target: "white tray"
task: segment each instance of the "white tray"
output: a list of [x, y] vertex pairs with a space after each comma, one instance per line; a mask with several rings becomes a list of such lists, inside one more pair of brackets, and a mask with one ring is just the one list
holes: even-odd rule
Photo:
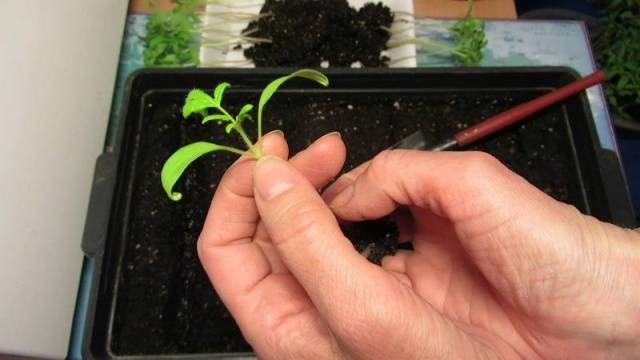
[[[239, 19], [232, 22], [224, 21], [223, 14], [235, 13], [250, 14], [258, 14], [264, 2], [259, 0], [223, 0], [216, 3], [208, 3], [202, 20], [203, 28], [202, 34], [203, 38], [216, 42], [228, 40], [231, 34], [240, 34], [247, 26], [249, 21]], [[245, 58], [242, 49], [233, 49], [232, 46], [222, 49], [202, 46], [199, 53], [200, 67], [254, 67], [253, 63]], [[410, 23], [397, 21], [400, 19], [412, 19], [413, 9], [413, 0], [387, 0], [382, 2], [396, 12], [396, 20], [392, 26], [392, 30], [412, 28], [393, 36], [391, 40], [399, 38], [413, 38], [415, 33]], [[416, 45], [408, 44], [391, 49], [384, 53], [390, 58], [390, 67], [416, 67]], [[365, 0], [348, 0], [351, 6], [358, 8], [370, 1]]]

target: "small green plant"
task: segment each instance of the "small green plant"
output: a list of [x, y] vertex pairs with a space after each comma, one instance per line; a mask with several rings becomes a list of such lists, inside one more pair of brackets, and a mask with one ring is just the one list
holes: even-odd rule
[[600, 31], [596, 34], [594, 45], [599, 63], [603, 66], [610, 80], [605, 85], [606, 94], [613, 111], [618, 118], [629, 121], [638, 116], [637, 112], [640, 106], [640, 0], [619, 0], [612, 1], [605, 11], [606, 15], [603, 20]]
[[482, 50], [487, 44], [484, 28], [484, 20], [474, 18], [471, 14], [473, 6], [473, 0], [468, 0], [468, 8], [466, 16], [461, 20], [454, 24], [450, 29], [454, 39], [455, 46], [451, 51], [461, 61], [468, 66], [478, 66], [483, 58]]
[[[145, 45], [145, 49], [143, 55], [145, 66], [168, 67], [192, 67], [200, 64], [199, 53], [200, 47], [215, 48], [223, 51], [247, 44], [268, 43], [272, 40], [250, 36], [250, 32], [237, 33], [227, 29], [230, 24], [240, 21], [250, 21], [270, 16], [270, 13], [261, 14], [257, 15], [235, 11], [223, 11], [207, 12], [203, 10], [206, 3], [214, 3], [223, 8], [227, 7], [232, 8], [230, 4], [224, 4], [218, 0], [174, 0], [175, 6], [171, 11], [162, 10], [154, 1], [150, 0], [152, 13], [145, 26], [146, 34], [142, 39]], [[207, 63], [214, 66], [233, 65], [234, 61], [221, 60]], [[206, 26], [201, 22], [204, 16], [217, 19], [219, 23], [210, 23]], [[247, 63], [243, 60], [240, 64]]]
[[146, 24], [146, 34], [142, 39], [146, 45], [143, 55], [145, 66], [180, 67], [198, 65], [198, 60], [200, 43], [197, 30], [200, 24], [200, 18], [197, 11], [205, 4], [204, 0], [176, 0], [174, 9], [169, 11], [162, 10], [151, 0], [152, 14]]
[[[395, 41], [388, 42], [389, 47], [394, 47], [404, 45], [408, 43], [414, 43], [431, 49], [433, 50], [422, 54], [430, 56], [442, 56], [440, 55], [452, 56], [459, 62], [467, 66], [473, 67], [478, 66], [481, 62], [483, 57], [482, 50], [487, 45], [487, 41], [484, 29], [485, 24], [484, 20], [478, 19], [472, 16], [473, 0], [468, 0], [468, 7], [467, 12], [464, 18], [458, 21], [448, 29], [453, 39], [453, 46], [434, 40], [418, 38]], [[384, 30], [390, 31], [389, 28]], [[399, 31], [402, 32], [407, 29]]]
[[253, 143], [242, 126], [246, 119], [251, 119], [251, 113], [255, 107], [251, 104], [245, 104], [235, 116], [225, 109], [223, 105], [223, 97], [225, 90], [231, 86], [225, 82], [218, 84], [211, 95], [199, 89], [191, 90], [188, 94], [182, 110], [183, 117], [187, 118], [194, 113], [202, 116], [202, 124], [214, 121], [224, 124], [226, 133], [236, 132], [246, 146], [245, 150], [229, 146], [221, 145], [209, 142], [198, 142], [187, 145], [176, 151], [165, 163], [161, 172], [161, 181], [164, 189], [170, 199], [177, 201], [182, 198], [182, 194], [173, 191], [173, 187], [190, 164], [203, 155], [217, 151], [226, 151], [242, 156], [247, 156], [258, 159], [264, 156], [259, 144], [262, 134], [262, 123], [264, 107], [280, 87], [289, 80], [295, 78], [304, 78], [315, 81], [325, 87], [329, 85], [329, 80], [325, 75], [317, 71], [308, 69], [302, 69], [274, 80], [266, 86], [262, 92], [258, 103], [257, 120], [257, 141]]

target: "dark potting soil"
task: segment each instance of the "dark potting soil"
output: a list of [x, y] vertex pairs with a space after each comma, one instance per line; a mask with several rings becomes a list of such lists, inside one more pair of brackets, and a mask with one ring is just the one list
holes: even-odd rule
[[[133, 194], [127, 231], [123, 243], [123, 261], [120, 269], [111, 347], [116, 354], [164, 354], [250, 351], [235, 323], [214, 291], [197, 258], [196, 243], [218, 180], [236, 156], [223, 153], [211, 154], [195, 162], [176, 187], [185, 195], [179, 203], [168, 200], [160, 185], [160, 171], [165, 160], [178, 148], [191, 142], [205, 140], [229, 144], [222, 128], [213, 123], [202, 126], [197, 119], [181, 120], [180, 112], [185, 93], [157, 92], [146, 97], [134, 172]], [[347, 146], [348, 154], [345, 170], [350, 169], [420, 128], [434, 142], [448, 137], [461, 128], [539, 94], [539, 92], [434, 93], [427, 96], [409, 95], [394, 96], [359, 94], [314, 95], [279, 93], [265, 109], [266, 131], [278, 128], [283, 130], [290, 144], [291, 154], [301, 150], [318, 137], [331, 131], [340, 131]], [[572, 203], [584, 210], [577, 184], [577, 171], [573, 163], [568, 131], [561, 108], [556, 106], [534, 116], [530, 120], [482, 142], [474, 148], [490, 152], [512, 169], [555, 198]], [[391, 222], [350, 226], [344, 230], [355, 238], [355, 248], [376, 260], [395, 249], [396, 230]], [[225, 97], [228, 104], [239, 102], [238, 95], [231, 92]], [[376, 233], [381, 239], [375, 243], [366, 235]], [[230, 145], [241, 145], [234, 137]]]
[[245, 30], [255, 37], [271, 39], [271, 43], [256, 44], [245, 50], [245, 56], [260, 67], [269, 66], [288, 66], [295, 67], [308, 66], [319, 67], [323, 61], [327, 61], [329, 66], [348, 67], [359, 61], [364, 67], [384, 67], [389, 58], [381, 55], [390, 36], [382, 27], [390, 27], [394, 17], [389, 8], [381, 4], [368, 3], [358, 10], [351, 8], [345, 0], [267, 0], [260, 13], [270, 15], [251, 22]]
[[396, 253], [398, 246], [398, 241], [399, 231], [397, 226], [390, 216], [388, 216], [378, 220], [353, 223], [341, 223], [341, 229], [345, 236], [351, 240], [356, 250], [370, 261], [380, 266], [383, 257], [387, 255], [392, 255]]

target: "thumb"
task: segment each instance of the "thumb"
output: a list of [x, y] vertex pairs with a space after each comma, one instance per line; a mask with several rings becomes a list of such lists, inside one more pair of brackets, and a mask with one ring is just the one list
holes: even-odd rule
[[346, 326], [350, 326], [348, 319], [361, 318], [355, 321], [362, 323], [369, 316], [363, 308], [362, 299], [370, 298], [373, 286], [362, 286], [379, 280], [382, 270], [369, 262], [357, 252], [347, 238], [343, 235], [333, 214], [307, 179], [284, 160], [274, 157], [266, 157], [258, 161], [254, 171], [254, 191], [257, 207], [264, 225], [285, 265], [304, 288], [318, 310], [328, 322], [330, 327], [338, 332]]

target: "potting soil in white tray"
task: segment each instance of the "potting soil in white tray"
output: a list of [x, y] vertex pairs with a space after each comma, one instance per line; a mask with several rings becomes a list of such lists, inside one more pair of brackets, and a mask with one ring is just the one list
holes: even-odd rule
[[[218, 2], [207, 4], [206, 11], [202, 20], [203, 27], [202, 36], [204, 41], [217, 42], [223, 42], [241, 33], [247, 26], [249, 22], [249, 17], [259, 14], [261, 8], [264, 2], [259, 0], [223, 0]], [[254, 67], [254, 63], [244, 57], [243, 50], [250, 45], [244, 45], [244, 49], [233, 49], [234, 45], [223, 48], [201, 46], [199, 55], [200, 59], [200, 67]], [[392, 26], [392, 30], [403, 30], [392, 36], [391, 40], [412, 38], [416, 35], [410, 22], [400, 20], [412, 20], [413, 8], [413, 0], [387, 0], [382, 2], [390, 8], [397, 16]], [[416, 67], [416, 46], [412, 44], [407, 44], [387, 50], [386, 54], [390, 59], [389, 66], [394, 67]], [[359, 8], [369, 1], [365, 0], [348, 0], [349, 4], [355, 8]], [[234, 21], [229, 21], [229, 17], [233, 17]]]

